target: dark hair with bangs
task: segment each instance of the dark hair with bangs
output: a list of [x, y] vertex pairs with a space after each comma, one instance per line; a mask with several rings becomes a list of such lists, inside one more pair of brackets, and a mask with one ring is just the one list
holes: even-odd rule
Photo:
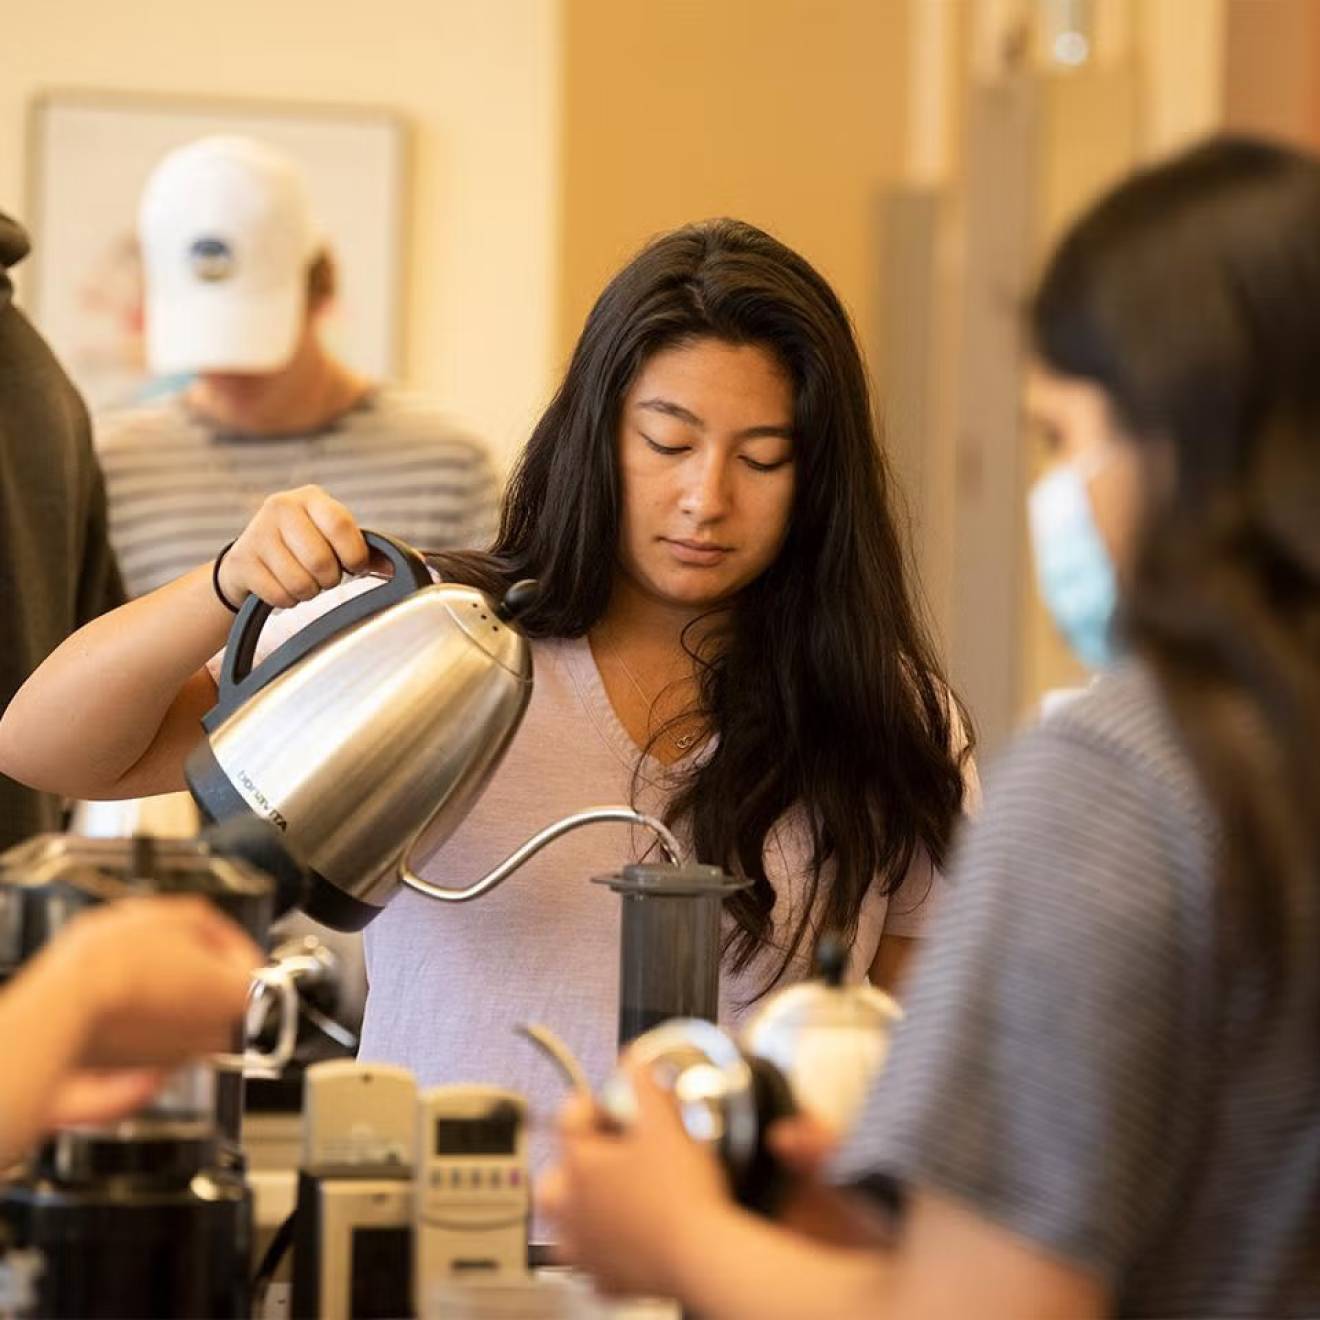
[[606, 611], [614, 578], [620, 525], [617, 451], [622, 401], [645, 361], [663, 349], [707, 338], [766, 349], [783, 365], [793, 385], [796, 483], [786, 539], [774, 563], [730, 603], [718, 650], [699, 659], [700, 707], [717, 738], [711, 755], [688, 771], [668, 804], [667, 818], [687, 824], [698, 857], [749, 877], [754, 883], [727, 902], [736, 922], [727, 951], [733, 968], [743, 969], [772, 937], [775, 896], [763, 858], [771, 829], [795, 811], [812, 842], [808, 895], [767, 986], [827, 929], [855, 936], [863, 899], [874, 884], [890, 895], [924, 850], [936, 867], [944, 863], [963, 799], [962, 761], [971, 751], [970, 725], [945, 680], [914, 601], [871, 407], [866, 373], [846, 311], [823, 278], [799, 255], [752, 225], [725, 219], [687, 226], [649, 243], [605, 288], [588, 318], [563, 382], [525, 447], [505, 495], [499, 534], [489, 553], [433, 556], [445, 574], [497, 591], [524, 576], [539, 579], [542, 592], [522, 623], [534, 638], [585, 635]]

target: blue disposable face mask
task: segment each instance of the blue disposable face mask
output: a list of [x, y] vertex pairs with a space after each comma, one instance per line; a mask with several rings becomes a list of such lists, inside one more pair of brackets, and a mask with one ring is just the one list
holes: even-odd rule
[[1091, 669], [1105, 668], [1116, 656], [1111, 632], [1117, 604], [1117, 580], [1112, 562], [1094, 519], [1087, 491], [1087, 481], [1103, 464], [1103, 459], [1083, 467], [1077, 464], [1064, 464], [1037, 480], [1029, 494], [1029, 522], [1038, 589], [1054, 620], [1075, 654]]

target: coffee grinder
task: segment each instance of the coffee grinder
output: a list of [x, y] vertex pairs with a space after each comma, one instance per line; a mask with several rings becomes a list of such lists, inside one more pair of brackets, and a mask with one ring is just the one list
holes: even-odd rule
[[[41, 1146], [16, 1179], [0, 1185], [0, 1228], [14, 1257], [26, 1263], [32, 1300], [26, 1314], [43, 1317], [246, 1316], [249, 1312], [250, 1195], [245, 1185], [239, 1141], [244, 1063], [279, 1063], [291, 1050], [296, 1028], [296, 999], [292, 984], [265, 968], [257, 983], [279, 987], [283, 1022], [277, 1049], [268, 1056], [229, 1054], [181, 1068], [144, 1109], [122, 1121], [61, 1131]], [[247, 823], [218, 832], [208, 840], [88, 839], [57, 835], [38, 836], [0, 855], [0, 984], [77, 914], [88, 906], [138, 894], [188, 893], [205, 895], [260, 942], [265, 937], [280, 891], [285, 907], [298, 888], [298, 872], [260, 828]]]

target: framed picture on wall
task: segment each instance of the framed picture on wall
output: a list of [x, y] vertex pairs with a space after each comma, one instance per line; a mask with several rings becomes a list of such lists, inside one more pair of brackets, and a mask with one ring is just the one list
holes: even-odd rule
[[235, 133], [259, 139], [286, 153], [304, 172], [316, 221], [338, 268], [338, 297], [325, 331], [331, 346], [352, 366], [376, 379], [397, 376], [402, 364], [403, 247], [407, 200], [407, 132], [403, 118], [387, 110], [182, 99], [81, 91], [54, 91], [37, 97], [30, 106], [27, 223], [34, 251], [20, 268], [24, 303], [94, 410], [137, 403], [163, 386], [150, 379], [143, 354], [141, 274], [135, 235], [138, 200], [148, 175], [165, 152], [210, 133]]

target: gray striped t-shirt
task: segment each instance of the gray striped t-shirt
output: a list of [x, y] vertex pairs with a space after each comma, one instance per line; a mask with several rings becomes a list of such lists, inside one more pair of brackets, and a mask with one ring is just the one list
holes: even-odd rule
[[1224, 954], [1217, 923], [1216, 828], [1150, 675], [1131, 661], [1019, 741], [989, 778], [983, 814], [971, 826], [951, 873], [949, 890], [905, 995], [907, 1013], [885, 1070], [834, 1169], [837, 1180], [877, 1187], [918, 1187], [943, 1195], [1105, 1281], [1121, 1316], [1318, 1316], [1320, 1301], [1320, 1006], [1291, 1000], [1284, 1009], [1265, 1009], [1259, 977]]
[[189, 409], [181, 398], [99, 417], [96, 424], [96, 444], [106, 479], [111, 537], [130, 595], [143, 595], [210, 559], [245, 526], [267, 495], [311, 483], [320, 485], [349, 508], [361, 526], [396, 536], [422, 550], [483, 546], [491, 540], [497, 516], [498, 484], [486, 447], [462, 432], [424, 400], [392, 389], [377, 389], [330, 425], [314, 433], [275, 437], [225, 433]]

